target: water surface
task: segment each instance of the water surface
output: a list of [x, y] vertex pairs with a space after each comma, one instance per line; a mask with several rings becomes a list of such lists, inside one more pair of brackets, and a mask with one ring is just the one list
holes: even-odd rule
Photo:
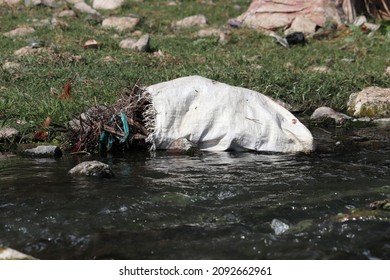
[[83, 158], [46, 159], [16, 158], [0, 161], [0, 245], [7, 246], [42, 259], [377, 259], [390, 259], [390, 211], [372, 211], [368, 206], [371, 202], [390, 198], [390, 148], [377, 151], [361, 151], [342, 155], [326, 154], [312, 156], [270, 155], [251, 153], [205, 153], [196, 157], [158, 153], [153, 157], [146, 153], [133, 153], [99, 159], [112, 165], [116, 177], [111, 179], [70, 177], [67, 172]]

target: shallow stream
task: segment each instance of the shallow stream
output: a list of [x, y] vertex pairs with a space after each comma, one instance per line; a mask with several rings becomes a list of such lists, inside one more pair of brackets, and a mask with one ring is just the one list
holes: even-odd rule
[[352, 153], [305, 156], [281, 155], [269, 155], [250, 153], [204, 153], [196, 157], [158, 153], [153, 157], [146, 153], [136, 153], [99, 159], [111, 165], [116, 176], [110, 179], [94, 178], [75, 178], [66, 173], [82, 159], [65, 157], [60, 160], [24, 158], [15, 157], [0, 161], [0, 245], [13, 248], [41, 259], [378, 259], [390, 259], [390, 211], [368, 209], [371, 202], [390, 198], [390, 149], [364, 150]]

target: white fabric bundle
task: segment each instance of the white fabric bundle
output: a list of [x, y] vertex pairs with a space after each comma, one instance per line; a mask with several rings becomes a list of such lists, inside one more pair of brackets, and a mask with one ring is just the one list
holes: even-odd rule
[[189, 76], [149, 86], [145, 89], [150, 95], [152, 106], [145, 114], [146, 125], [151, 133], [147, 140], [151, 145], [153, 149], [169, 149], [177, 139], [184, 138], [197, 145], [199, 149], [211, 151], [224, 151], [228, 150], [241, 151], [260, 151], [289, 153], [302, 152], [309, 152], [313, 150], [313, 138], [309, 130], [287, 110], [265, 95], [248, 89], [232, 86], [198, 76]]

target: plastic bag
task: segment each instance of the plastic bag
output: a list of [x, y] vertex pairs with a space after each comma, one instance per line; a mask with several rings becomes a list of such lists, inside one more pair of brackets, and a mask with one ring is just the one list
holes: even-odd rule
[[297, 118], [284, 108], [268, 97], [260, 93], [247, 89], [228, 85], [198, 76], [189, 76], [149, 86], [145, 89], [150, 95], [152, 106], [144, 115], [151, 133], [147, 140], [151, 144], [152, 150], [169, 149], [174, 141], [180, 138], [184, 138], [197, 145], [199, 149], [210, 151], [225, 151], [229, 150], [238, 151], [258, 151], [292, 153], [299, 152], [309, 152], [313, 150], [313, 138], [310, 132]]

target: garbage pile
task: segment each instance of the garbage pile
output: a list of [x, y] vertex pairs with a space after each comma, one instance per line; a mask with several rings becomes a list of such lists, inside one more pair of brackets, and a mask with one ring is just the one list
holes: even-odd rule
[[120, 149], [128, 149], [136, 147], [138, 149], [147, 148], [145, 140], [148, 136], [149, 132], [145, 125], [147, 118], [143, 115], [151, 105], [149, 95], [137, 84], [131, 88], [125, 89], [122, 96], [117, 102], [110, 106], [96, 106], [91, 108], [69, 123], [68, 137], [71, 147], [72, 153], [84, 152], [93, 153], [97, 151], [101, 153], [113, 151]]
[[313, 138], [309, 130], [291, 113], [272, 99], [258, 92], [243, 88], [228, 85], [199, 76], [188, 76], [142, 88], [136, 85], [112, 106], [99, 106], [91, 108], [70, 124], [70, 137], [73, 142], [73, 152], [86, 151], [91, 152], [97, 149], [101, 152], [112, 151], [116, 149], [145, 148], [152, 150], [170, 150], [185, 149], [189, 144], [197, 149], [205, 151], [247, 151], [293, 153], [314, 151]]

